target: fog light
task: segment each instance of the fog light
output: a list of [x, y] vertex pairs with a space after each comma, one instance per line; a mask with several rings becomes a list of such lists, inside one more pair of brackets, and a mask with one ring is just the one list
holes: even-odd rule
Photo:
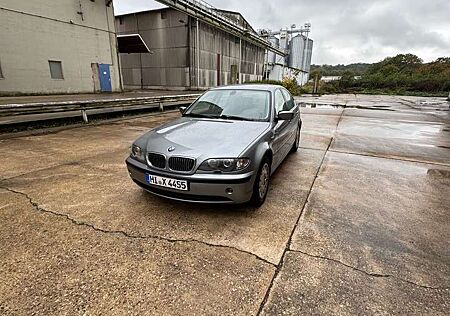
[[233, 189], [231, 188], [227, 188], [225, 191], [226, 193], [230, 195], [233, 194]]

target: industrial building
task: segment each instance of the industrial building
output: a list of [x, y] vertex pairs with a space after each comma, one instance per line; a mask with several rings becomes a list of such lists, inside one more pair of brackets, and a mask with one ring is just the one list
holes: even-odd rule
[[313, 43], [313, 41], [308, 37], [310, 24], [306, 24], [305, 28], [297, 29], [287, 29], [274, 32], [269, 30], [264, 30], [260, 31], [260, 35], [265, 38], [275, 47], [287, 51], [287, 56], [282, 56], [272, 52], [268, 52], [266, 57], [264, 78], [272, 80], [282, 80], [283, 77], [287, 76], [296, 78], [298, 83], [302, 85], [308, 82], [311, 63]]
[[[187, 14], [171, 8], [160, 9], [117, 16], [116, 21], [119, 37], [126, 35], [139, 34], [149, 49], [149, 53], [120, 53], [124, 88], [129, 89], [153, 89], [158, 88], [179, 90], [202, 89], [217, 86], [262, 79], [265, 55], [265, 46], [208, 23], [196, 19]], [[240, 13], [214, 9], [216, 14], [228, 20], [257, 37], [257, 33]]]
[[33, 94], [107, 92], [121, 90], [118, 60], [117, 47], [112, 0], [48, 0], [32, 1], [0, 0], [0, 94]]
[[[310, 24], [301, 29], [293, 29], [276, 32], [256, 32], [240, 13], [217, 9], [203, 2], [198, 4], [187, 1], [159, 1], [171, 7], [117, 16], [116, 21], [119, 39], [125, 36], [139, 36], [149, 50], [142, 53], [120, 53], [123, 80], [125, 89], [173, 89], [177, 90], [204, 89], [214, 86], [232, 84], [264, 79], [281, 80], [286, 76], [294, 76], [301, 85], [307, 82], [311, 61], [313, 41], [308, 38]], [[233, 31], [233, 27], [224, 28], [194, 17], [200, 11], [200, 17], [211, 16], [211, 21], [224, 19], [231, 26], [235, 25], [244, 31], [244, 36]], [[247, 40], [248, 34], [258, 38], [260, 42]]]

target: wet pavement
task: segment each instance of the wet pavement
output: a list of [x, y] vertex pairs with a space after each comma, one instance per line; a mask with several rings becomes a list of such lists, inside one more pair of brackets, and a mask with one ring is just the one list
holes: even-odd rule
[[0, 315], [54, 314], [89, 315], [93, 314], [180, 315], [193, 314], [268, 315], [291, 314], [418, 314], [447, 315], [450, 308], [450, 106], [442, 99], [381, 96], [341, 95], [319, 97], [302, 96], [303, 130], [299, 153], [290, 155], [273, 177], [266, 204], [259, 209], [242, 206], [206, 206], [169, 201], [144, 192], [131, 182], [124, 164], [131, 142], [145, 131], [177, 116], [176, 112], [63, 130], [56, 133], [0, 140], [0, 223]]

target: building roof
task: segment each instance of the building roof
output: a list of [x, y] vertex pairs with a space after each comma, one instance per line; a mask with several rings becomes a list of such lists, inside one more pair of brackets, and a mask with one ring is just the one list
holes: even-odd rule
[[[225, 10], [219, 9], [214, 9], [218, 12], [222, 13], [227, 14], [230, 19], [230, 15], [232, 15], [236, 16], [235, 21], [239, 24], [250, 31], [251, 31], [256, 34], [256, 32], [250, 24], [244, 17], [241, 13], [234, 11]], [[159, 8], [140, 11], [133, 12], [122, 14], [115, 15], [115, 17], [122, 17], [130, 15], [141, 14], [147, 13], [150, 12], [156, 12], [166, 10], [176, 10], [165, 5], [165, 7]], [[242, 23], [238, 23], [240, 22], [241, 19]]]
[[121, 17], [138, 14], [142, 14], [150, 12], [156, 12], [170, 9], [171, 10], [175, 10], [167, 6], [164, 7], [159, 8], [144, 10], [138, 11], [121, 14], [118, 14], [114, 16], [117, 17]]
[[233, 15], [237, 17], [237, 20], [239, 20], [239, 18], [244, 22], [242, 23], [245, 28], [249, 29], [253, 32], [256, 33], [252, 26], [251, 25], [240, 12], [227, 10], [220, 9], [216, 9], [217, 12], [224, 13], [229, 15]]

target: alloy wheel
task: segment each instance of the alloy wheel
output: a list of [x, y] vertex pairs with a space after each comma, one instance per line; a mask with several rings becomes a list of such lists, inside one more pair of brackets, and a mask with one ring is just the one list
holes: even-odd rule
[[269, 165], [266, 163], [265, 162], [262, 168], [259, 180], [259, 188], [258, 186], [259, 192], [259, 196], [262, 200], [263, 199], [266, 193], [268, 188], [269, 178]]

